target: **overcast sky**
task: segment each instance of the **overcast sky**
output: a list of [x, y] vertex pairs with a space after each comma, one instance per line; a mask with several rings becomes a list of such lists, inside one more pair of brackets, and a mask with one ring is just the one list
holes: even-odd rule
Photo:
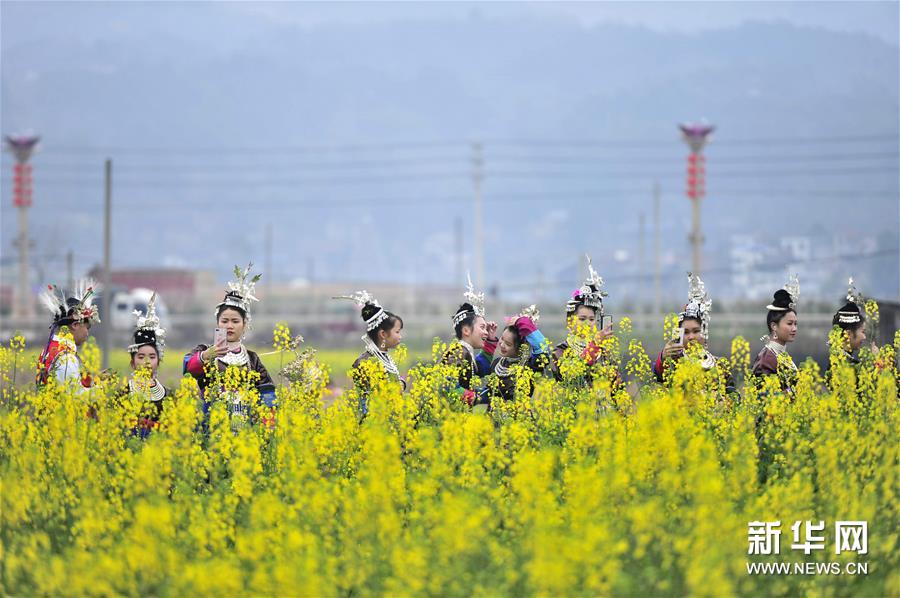
[[232, 10], [248, 12], [301, 23], [314, 23], [332, 21], [360, 22], [473, 14], [485, 15], [538, 14], [560, 18], [573, 18], [589, 26], [606, 22], [625, 23], [646, 26], [657, 30], [685, 32], [731, 26], [750, 20], [784, 20], [800, 25], [872, 34], [892, 43], [898, 43], [898, 2], [868, 2], [859, 0], [850, 2], [753, 2], [749, 1], [683, 2], [678, 1], [580, 2], [437, 2], [343, 3], [336, 4], [302, 3], [239, 2], [231, 5]]
[[[541, 16], [546, 18], [573, 19], [587, 26], [605, 23], [627, 23], [663, 31], [688, 32], [734, 26], [746, 21], [784, 20], [797, 25], [871, 34], [891, 43], [898, 44], [899, 2], [868, 2], [855, 0], [851, 2], [749, 2], [675, 2], [354, 2], [188, 2], [155, 3], [154, 11], [169, 29], [177, 31], [180, 24], [186, 28], [194, 25], [179, 19], [186, 12], [197, 14], [208, 10], [212, 21], [220, 20], [223, 6], [234, 15], [244, 17], [241, 30], [246, 34], [253, 34], [257, 27], [273, 22], [309, 25], [338, 22], [355, 23], [417, 19], [482, 16], [486, 17]], [[130, 12], [145, 13], [146, 2], [21, 2], [4, 0], [0, 5], [2, 14], [4, 45], [55, 34], [64, 29], [68, 35], [91, 38], [153, 26], [147, 19], [129, 20]], [[90, 20], [78, 20], [74, 27], [72, 17], [91, 14]], [[204, 35], [195, 29], [193, 35]]]

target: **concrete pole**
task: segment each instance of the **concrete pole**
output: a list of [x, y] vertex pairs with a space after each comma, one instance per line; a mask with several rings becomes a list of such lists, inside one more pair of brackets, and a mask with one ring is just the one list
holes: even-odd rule
[[690, 235], [690, 239], [692, 246], [692, 272], [699, 276], [702, 271], [702, 251], [703, 237], [701, 225], [701, 207], [702, 195], [699, 195], [691, 201], [692, 205], [692, 231]]
[[103, 296], [101, 320], [103, 325], [102, 346], [102, 368], [106, 370], [109, 366], [109, 359], [111, 350], [112, 332], [112, 311], [113, 297], [111, 279], [111, 212], [112, 190], [112, 160], [107, 158], [105, 162], [104, 177], [105, 181], [104, 190], [104, 246], [103, 269]]
[[485, 276], [484, 251], [483, 208], [482, 185], [484, 176], [483, 171], [483, 155], [481, 143], [476, 142], [472, 144], [472, 176], [475, 204], [474, 210], [475, 256], [476, 278], [474, 282], [476, 288], [484, 288], [486, 284]]
[[653, 187], [653, 204], [654, 266], [654, 314], [661, 314], [661, 257], [660, 253], [661, 249], [660, 228], [660, 200], [661, 190], [658, 180]]
[[19, 227], [18, 243], [19, 253], [19, 274], [18, 278], [17, 307], [16, 311], [18, 316], [24, 318], [30, 317], [34, 315], [29, 279], [29, 256], [28, 254], [30, 242], [28, 231], [28, 212], [29, 206], [25, 205], [20, 205], [18, 209], [19, 213], [18, 221]]
[[635, 304], [645, 301], [645, 293], [647, 277], [646, 264], [646, 253], [645, 249], [646, 241], [646, 220], [644, 211], [639, 211], [639, 249], [637, 286], [636, 299]]
[[66, 255], [67, 288], [71, 291], [74, 287], [75, 284], [74, 279], [74, 252], [70, 249]]

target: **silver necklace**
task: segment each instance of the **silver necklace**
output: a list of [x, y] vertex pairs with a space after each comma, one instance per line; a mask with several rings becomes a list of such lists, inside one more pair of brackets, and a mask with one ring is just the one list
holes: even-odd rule
[[777, 357], [783, 354], [787, 355], [788, 360], [790, 365], [792, 369], [796, 370], [797, 368], [792, 359], [785, 346], [778, 343], [771, 339], [766, 345]]
[[501, 357], [498, 361], [494, 371], [497, 376], [505, 378], [510, 375], [509, 367], [515, 364], [517, 360], [505, 357]]
[[395, 375], [399, 378], [399, 371], [398, 367], [387, 352], [380, 349], [371, 339], [368, 335], [363, 335], [362, 339], [365, 345], [365, 351], [377, 358], [387, 373]]
[[474, 348], [467, 342], [462, 340], [458, 340], [459, 344], [467, 351], [472, 362], [475, 362], [475, 353]]
[[151, 386], [147, 383], [139, 383], [132, 379], [128, 382], [130, 393], [147, 393], [150, 401], [157, 402], [162, 400], [165, 396], [166, 390], [162, 384], [155, 378], [151, 381], [156, 384]]
[[249, 357], [246, 348], [241, 343], [239, 352], [229, 352], [222, 356], [217, 357], [218, 360], [229, 366], [243, 366], [247, 364], [249, 360]]

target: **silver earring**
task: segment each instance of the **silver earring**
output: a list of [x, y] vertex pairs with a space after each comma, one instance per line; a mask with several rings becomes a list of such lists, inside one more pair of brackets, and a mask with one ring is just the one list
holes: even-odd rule
[[772, 335], [772, 339], [777, 341], [778, 339], [777, 331], [774, 329], [773, 328]]

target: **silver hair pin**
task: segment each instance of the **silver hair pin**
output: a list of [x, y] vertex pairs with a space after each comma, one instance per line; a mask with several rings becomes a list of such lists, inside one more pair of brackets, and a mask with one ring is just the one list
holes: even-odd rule
[[698, 275], [688, 272], [689, 290], [688, 302], [685, 306], [684, 311], [680, 314], [682, 322], [686, 317], [697, 318], [701, 324], [701, 333], [704, 338], [708, 338], [708, 329], [712, 302], [704, 283]]
[[333, 299], [351, 300], [361, 308], [368, 304], [378, 308], [375, 314], [365, 320], [367, 332], [374, 330], [389, 317], [387, 313], [380, 304], [377, 299], [366, 290], [362, 290], [350, 295], [335, 296]]

